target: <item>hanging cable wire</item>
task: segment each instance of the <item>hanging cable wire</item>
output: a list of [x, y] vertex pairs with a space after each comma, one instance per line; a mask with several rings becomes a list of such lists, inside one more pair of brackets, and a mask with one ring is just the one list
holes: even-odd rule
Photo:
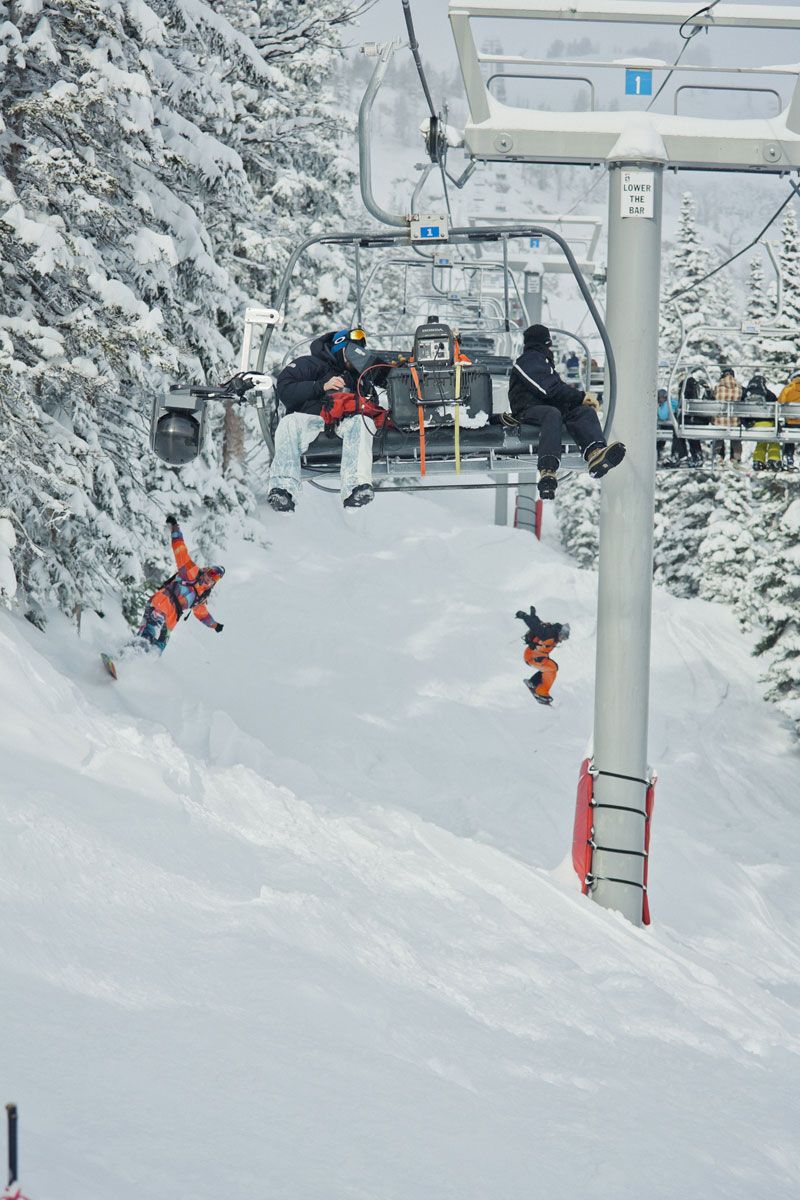
[[419, 52], [419, 45], [416, 38], [410, 4], [410, 0], [402, 0], [404, 16], [409, 38], [409, 47], [412, 53], [422, 87], [428, 104], [431, 117], [435, 122], [437, 115], [425, 75]]
[[645, 110], [650, 111], [664, 90], [675, 70], [680, 63], [693, 38], [704, 29], [708, 30], [708, 26], [695, 25], [687, 35], [683, 30], [699, 17], [711, 13], [721, 0], [712, 0], [712, 2], [699, 9], [684, 21], [679, 28], [679, 36], [683, 39], [684, 44], [678, 56]]
[[723, 262], [690, 285], [667, 297], [667, 302], [672, 302], [693, 291], [700, 285], [718, 274], [756, 245], [796, 195], [800, 197], [800, 187], [790, 180], [790, 187], [793, 189], [758, 234], [747, 244]]

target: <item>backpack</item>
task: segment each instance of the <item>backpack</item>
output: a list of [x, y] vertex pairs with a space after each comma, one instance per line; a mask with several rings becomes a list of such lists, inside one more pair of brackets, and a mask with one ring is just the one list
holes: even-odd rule
[[196, 597], [195, 602], [184, 611], [180, 606], [175, 595], [175, 585], [180, 579], [180, 573], [176, 572], [159, 586], [158, 591], [163, 591], [173, 605], [178, 622], [183, 616], [186, 620], [191, 614], [192, 609], [206, 597], [214, 587], [214, 582], [202, 589], [197, 588], [194, 584], [190, 585], [195, 589]]

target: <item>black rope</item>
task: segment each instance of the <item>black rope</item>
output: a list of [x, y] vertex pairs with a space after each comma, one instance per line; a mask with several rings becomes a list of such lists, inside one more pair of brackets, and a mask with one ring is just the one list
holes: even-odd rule
[[623, 854], [638, 857], [645, 859], [649, 857], [647, 853], [631, 850], [626, 850], [608, 847], [599, 845], [590, 840], [587, 844], [592, 846], [593, 850], [617, 854]]
[[611, 809], [635, 813], [641, 816], [647, 821], [647, 812], [633, 807], [610, 804], [606, 804], [592, 800], [590, 803], [590, 807]]
[[647, 886], [632, 880], [622, 879], [615, 877], [606, 877], [591, 875], [587, 875], [586, 880], [587, 886], [594, 886], [596, 883], [604, 881], [636, 887], [645, 892], [647, 891]]
[[602, 770], [595, 768], [590, 773], [594, 776], [602, 776], [611, 777], [628, 781], [639, 783], [648, 788], [651, 786], [651, 780], [643, 779], [639, 777], [635, 777], [625, 774]]

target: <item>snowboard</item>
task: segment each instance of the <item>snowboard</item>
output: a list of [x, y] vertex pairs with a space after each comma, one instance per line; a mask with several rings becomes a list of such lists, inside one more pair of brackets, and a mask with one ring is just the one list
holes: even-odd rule
[[101, 659], [106, 670], [111, 677], [116, 680], [118, 678], [116, 665], [110, 655], [102, 652]]
[[536, 693], [535, 688], [536, 685], [532, 683], [530, 679], [525, 679], [523, 682], [526, 687], [537, 702], [544, 705], [551, 705], [554, 699], [550, 696], [543, 696]]

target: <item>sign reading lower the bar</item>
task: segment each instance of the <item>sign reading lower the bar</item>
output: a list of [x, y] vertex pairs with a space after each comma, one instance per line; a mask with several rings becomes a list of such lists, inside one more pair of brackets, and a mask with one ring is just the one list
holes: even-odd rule
[[654, 212], [655, 173], [651, 170], [622, 170], [621, 217], [653, 218]]

